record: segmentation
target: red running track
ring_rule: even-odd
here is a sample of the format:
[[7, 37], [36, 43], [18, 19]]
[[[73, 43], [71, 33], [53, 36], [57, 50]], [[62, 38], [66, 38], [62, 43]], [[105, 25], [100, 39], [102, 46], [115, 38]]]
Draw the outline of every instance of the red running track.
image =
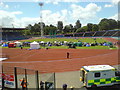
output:
[[[38, 70], [41, 72], [47, 73], [50, 72], [57, 72], [74, 71], [79, 70], [82, 66], [87, 65], [94, 65], [103, 64], [116, 65], [120, 64], [120, 62], [118, 60], [118, 50], [107, 50], [89, 49], [48, 49], [50, 50], [41, 49], [37, 50], [15, 49], [10, 48], [12, 49], [3, 48], [2, 51], [2, 53], [7, 55], [8, 57], [9, 55], [9, 59], [6, 60], [2, 62], [4, 66], [9, 67], [21, 67], [29, 69]], [[66, 57], [68, 51], [70, 53], [70, 57], [68, 60]]]

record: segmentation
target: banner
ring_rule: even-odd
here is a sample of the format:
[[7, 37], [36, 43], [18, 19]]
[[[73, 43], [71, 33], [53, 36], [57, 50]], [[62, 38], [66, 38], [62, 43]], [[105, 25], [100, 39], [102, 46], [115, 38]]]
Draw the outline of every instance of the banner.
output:
[[0, 86], [2, 86], [2, 76], [4, 79], [4, 87], [11, 88], [15, 88], [15, 84], [14, 75], [6, 74], [2, 74], [0, 80], [1, 78], [0, 82]]

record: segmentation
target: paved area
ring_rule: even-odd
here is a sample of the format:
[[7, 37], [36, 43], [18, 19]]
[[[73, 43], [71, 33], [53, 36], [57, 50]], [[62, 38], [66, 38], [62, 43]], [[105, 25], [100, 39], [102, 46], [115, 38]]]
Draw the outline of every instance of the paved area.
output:
[[[79, 79], [80, 75], [80, 71], [72, 71], [70, 72], [58, 73], [54, 74], [56, 75], [56, 87], [58, 88], [62, 88], [62, 86], [65, 82], [68, 86], [69, 89], [71, 86], [72, 86], [76, 88], [81, 88], [83, 84], [82, 81], [81, 83]], [[115, 65], [117, 66], [113, 66], [116, 68], [120, 70], [120, 64], [119, 66]]]
[[60, 73], [56, 73], [56, 87], [58, 88], [62, 88], [63, 83], [64, 84], [67, 84], [68, 85], [68, 89], [69, 88], [72, 86], [76, 88], [81, 88], [83, 84], [82, 85], [82, 81], [81, 83], [79, 79], [80, 75], [80, 72], [78, 71], [74, 71], [72, 72], [68, 72]]

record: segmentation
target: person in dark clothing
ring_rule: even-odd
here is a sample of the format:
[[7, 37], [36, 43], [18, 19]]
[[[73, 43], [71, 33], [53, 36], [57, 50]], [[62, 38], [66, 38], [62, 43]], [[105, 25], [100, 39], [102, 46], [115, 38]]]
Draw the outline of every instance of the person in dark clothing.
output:
[[67, 90], [67, 84], [63, 84], [63, 90]]
[[44, 82], [42, 81], [40, 81], [40, 90], [44, 90]]
[[22, 49], [23, 49], [22, 45], [21, 48]]
[[47, 50], [50, 48], [46, 47], [46, 51]]
[[68, 51], [67, 53], [67, 57], [68, 59], [70, 55]]
[[23, 49], [23, 47], [24, 46], [20, 45], [20, 48]]
[[27, 86], [27, 83], [24, 77], [21, 83], [22, 89], [22, 90], [26, 90]]
[[4, 90], [4, 80], [5, 80], [4, 76], [2, 76], [2, 90]]

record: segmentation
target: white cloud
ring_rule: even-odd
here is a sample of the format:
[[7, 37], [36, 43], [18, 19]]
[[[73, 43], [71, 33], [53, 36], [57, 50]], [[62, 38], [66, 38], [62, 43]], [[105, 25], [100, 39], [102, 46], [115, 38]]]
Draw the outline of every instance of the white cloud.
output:
[[[84, 0], [44, 0], [44, 1], [41, 0], [34, 0], [34, 2], [52, 3], [52, 4], [56, 4], [56, 5], [59, 4], [60, 2], [72, 2], [72, 3], [77, 3], [77, 2], [91, 2], [91, 0], [87, 0], [87, 1]], [[94, 0], [93, 0], [94, 1]], [[95, 1], [96, 1], [96, 0]], [[100, 0], [101, 1], [101, 0]], [[103, 1], [104, 1], [104, 0]]]
[[[58, 4], [60, 2], [71, 2], [75, 3], [80, 2], [110, 2], [112, 0], [32, 0], [35, 2], [40, 2], [49, 3]], [[30, 1], [28, 0], [23, 0], [26, 1]]]
[[120, 0], [112, 0], [112, 2], [114, 5], [118, 5], [118, 2], [120, 2]]
[[78, 5], [74, 4], [71, 5], [72, 10], [71, 13], [71, 17], [75, 20], [81, 19], [79, 20], [83, 22], [83, 23], [84, 25], [86, 21], [86, 23], [91, 20], [95, 20], [97, 17], [96, 13], [97, 15], [97, 11], [98, 13], [101, 9], [101, 7], [96, 5], [97, 4], [91, 3], [89, 4], [85, 7], [82, 7]]
[[49, 3], [56, 4], [56, 5], [62, 0], [45, 0], [44, 3]]
[[61, 10], [61, 12], [63, 16], [67, 16], [68, 13], [67, 9], [63, 9], [65, 10]]
[[112, 7], [116, 5], [118, 5], [118, 4], [120, 1], [120, 0], [111, 0], [111, 3], [110, 1], [111, 4], [105, 4], [104, 8], [105, 7]]
[[[74, 25], [76, 21], [76, 20], [80, 19], [80, 20], [82, 24], [83, 25], [84, 25], [90, 21], [96, 20], [97, 16], [96, 17], [97, 11], [98, 13], [101, 9], [101, 7], [96, 5], [97, 4], [91, 3], [89, 4], [85, 7], [80, 6], [75, 4], [72, 4], [70, 10], [64, 9], [60, 11], [54, 12], [53, 12], [50, 10], [42, 10], [42, 20], [46, 25], [50, 25], [51, 24], [56, 25], [58, 21], [63, 21], [64, 26], [65, 25], [72, 24]], [[17, 11], [13, 12], [3, 11], [1, 9], [0, 14], [0, 21], [2, 18], [3, 22], [2, 20], [2, 25], [11, 27], [13, 23], [14, 27], [24, 27], [28, 25], [29, 24], [35, 25], [33, 24], [36, 23], [40, 22], [40, 17], [37, 17], [33, 18], [29, 17], [17, 18], [16, 15], [23, 14], [21, 11]]]
[[53, 12], [49, 10], [42, 10], [42, 14], [47, 17], [49, 15]]
[[[74, 3], [81, 2], [110, 2], [112, 5], [110, 6], [116, 5], [117, 5], [120, 0], [42, 0], [44, 1], [40, 0], [34, 0], [34, 2], [38, 2], [49, 3], [56, 4], [56, 5], [60, 3], [61, 2], [70, 2]], [[111, 7], [109, 6], [111, 5], [107, 5], [106, 7]]]
[[[118, 14], [113, 15], [115, 16], [108, 17], [108, 19], [113, 19], [118, 20]], [[120, 15], [120, 14], [119, 13], [119, 15]]]
[[16, 15], [22, 14], [22, 12], [20, 11], [14, 11], [16, 12], [11, 12], [11, 14]]
[[22, 23], [21, 22], [21, 26], [25, 26], [24, 27], [28, 25], [29, 24], [35, 25], [34, 24], [39, 22], [40, 18], [36, 17], [37, 18], [25, 17], [20, 19]]
[[[26, 26], [29, 24], [35, 25], [34, 24], [39, 22], [41, 21], [40, 18], [40, 17], [33, 18], [29, 17], [24, 17], [19, 19], [15, 16], [23, 13], [21, 11], [11, 12], [0, 10], [0, 21], [2, 21], [0, 24], [0, 26], [7, 27], [13, 27], [12, 25], [14, 25], [14, 27], [25, 27]], [[65, 17], [67, 15], [63, 12], [66, 12], [66, 10], [62, 10], [62, 12], [61, 10], [62, 16], [61, 16], [60, 12], [52, 13], [52, 11], [48, 10], [43, 10], [42, 13], [42, 20], [45, 24], [50, 25], [51, 24], [55, 25], [58, 23], [56, 22], [60, 20], [64, 22], [65, 21]]]
[[56, 25], [58, 21], [63, 21], [64, 25], [68, 24], [67, 21], [68, 18], [66, 17], [70, 15], [68, 15], [68, 10], [67, 9], [63, 9], [63, 10], [53, 13], [52, 11], [48, 10], [43, 10], [42, 13], [42, 18], [43, 22], [47, 24], [48, 25], [52, 24], [55, 25]]
[[[3, 26], [8, 27], [12, 27], [13, 24], [15, 27], [20, 27], [21, 22], [18, 18], [17, 19], [15, 15], [18, 14], [19, 14], [21, 13], [19, 11], [15, 12], [7, 12], [9, 11], [0, 10], [0, 22], [1, 20], [0, 26], [1, 26], [5, 27]], [[18, 13], [18, 12], [19, 12], [19, 13]]]
[[[79, 2], [81, 0], [46, 0], [42, 2], [47, 3], [58, 4], [60, 2]], [[40, 2], [42, 0], [35, 0], [35, 2]]]
[[53, 13], [51, 12], [53, 11], [48, 10], [46, 11], [42, 11], [46, 13], [43, 13], [43, 22], [44, 22], [49, 25], [50, 24], [56, 25], [55, 24], [57, 23], [57, 19], [58, 21], [60, 17], [61, 16], [59, 12]]
[[112, 0], [3, 0], [1, 1], [8, 2], [53, 2], [51, 1], [59, 2], [57, 1], [62, 2], [110, 2]]
[[105, 7], [113, 7], [113, 5], [109, 4], [105, 4], [104, 8]]
[[0, 2], [0, 9], [8, 9], [10, 7], [2, 2]]

